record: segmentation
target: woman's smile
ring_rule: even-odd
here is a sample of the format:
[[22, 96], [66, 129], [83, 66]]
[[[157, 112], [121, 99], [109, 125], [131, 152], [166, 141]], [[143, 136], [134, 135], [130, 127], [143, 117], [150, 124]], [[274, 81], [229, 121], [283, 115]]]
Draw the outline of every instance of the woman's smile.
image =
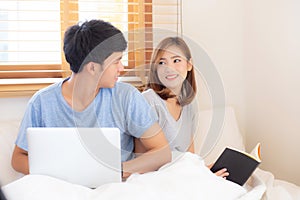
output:
[[180, 75], [176, 74], [171, 74], [164, 77], [168, 80], [174, 80], [175, 79]]

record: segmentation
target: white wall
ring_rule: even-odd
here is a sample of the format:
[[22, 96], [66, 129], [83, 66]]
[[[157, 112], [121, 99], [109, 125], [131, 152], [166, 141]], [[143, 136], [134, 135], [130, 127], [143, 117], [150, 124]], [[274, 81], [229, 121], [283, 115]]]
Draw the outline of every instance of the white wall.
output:
[[298, 171], [300, 168], [300, 103], [300, 15], [300, 1], [294, 0], [266, 0], [262, 1], [256, 0], [245, 1], [245, 48], [244, 50], [245, 56], [246, 108], [247, 121], [246, 126], [248, 147], [252, 146], [258, 141], [263, 142], [263, 155], [264, 161], [262, 167], [270, 170], [279, 178], [287, 179], [300, 185], [300, 176]]
[[[234, 105], [238, 119], [243, 119], [242, 111], [245, 108], [241, 106], [244, 101], [244, 92], [243, 53], [243, 20], [241, 16], [243, 15], [242, 5], [242, 1], [238, 0], [231, 0], [229, 4], [227, 1], [201, 0], [199, 1], [183, 1], [183, 29], [184, 35], [190, 38], [200, 45], [205, 50], [219, 72], [224, 83], [226, 99], [228, 105]], [[197, 53], [192, 50], [193, 57], [197, 57]], [[243, 120], [239, 120], [239, 124], [244, 122]], [[201, 94], [201, 90], [199, 90], [200, 96]]]
[[0, 98], [0, 109], [1, 113], [0, 116], [0, 120], [17, 120], [22, 119], [29, 97], [21, 97], [19, 98]]
[[[243, 122], [245, 108], [244, 104], [245, 100], [244, 80], [243, 55], [244, 57], [243, 48], [243, 6], [242, 1], [238, 0], [225, 1], [201, 0], [199, 1], [183, 1], [183, 32], [185, 36], [193, 40], [205, 50], [217, 69], [222, 79], [225, 92], [226, 104], [234, 107], [242, 134], [245, 133]], [[198, 93], [200, 97], [201, 105], [203, 101], [207, 102], [207, 97], [203, 93], [203, 89], [201, 86]], [[194, 58], [199, 56], [195, 49], [191, 49]], [[212, 67], [210, 66], [202, 66], [205, 67]]]
[[263, 161], [261, 168], [273, 172], [276, 178], [284, 179], [300, 185], [300, 177], [298, 171], [300, 167], [299, 146], [300, 136], [300, 92], [300, 54], [300, 1], [294, 0], [266, 0], [262, 1], [256, 0], [249, 1], [233, 0], [224, 1], [218, 0], [200, 0], [198, 1], [183, 1], [183, 23], [184, 35], [191, 38], [205, 49], [219, 71], [224, 83], [227, 105], [232, 105], [235, 109], [241, 131], [245, 136], [247, 149], [250, 150], [259, 140], [262, 144], [262, 151]]

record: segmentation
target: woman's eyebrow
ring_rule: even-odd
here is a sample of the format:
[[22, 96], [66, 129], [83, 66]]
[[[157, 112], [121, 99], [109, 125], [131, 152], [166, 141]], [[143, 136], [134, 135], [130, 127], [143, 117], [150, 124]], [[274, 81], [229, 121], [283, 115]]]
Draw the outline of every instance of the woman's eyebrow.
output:
[[179, 58], [182, 56], [176, 55], [171, 57], [172, 59], [180, 57]]
[[[177, 58], [182, 56], [176, 55], [175, 55], [170, 58]], [[164, 60], [167, 59], [163, 57], [159, 58]]]

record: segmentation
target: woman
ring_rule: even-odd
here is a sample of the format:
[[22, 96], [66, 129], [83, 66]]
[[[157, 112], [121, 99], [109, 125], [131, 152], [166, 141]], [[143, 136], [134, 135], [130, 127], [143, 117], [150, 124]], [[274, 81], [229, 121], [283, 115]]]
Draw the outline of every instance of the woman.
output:
[[[160, 125], [170, 145], [171, 150], [184, 152], [188, 151], [194, 154], [194, 135], [196, 131], [198, 121], [197, 118], [197, 104], [195, 100], [197, 88], [196, 84], [194, 67], [192, 63], [192, 58], [190, 49], [183, 39], [178, 37], [169, 37], [162, 40], [158, 45], [154, 51], [150, 63], [150, 73], [146, 89], [143, 93], [143, 95], [156, 112], [158, 116]], [[139, 140], [136, 140], [135, 145], [135, 153], [141, 153], [145, 151]], [[223, 177], [229, 176], [225, 168], [215, 173]]]
[[196, 85], [194, 68], [192, 63], [190, 50], [184, 41], [178, 37], [168, 37], [159, 43], [157, 47], [153, 52], [150, 64], [150, 72], [146, 91], [143, 92], [143, 95], [155, 110], [159, 118], [159, 122], [173, 151], [175, 150], [183, 152], [188, 151], [194, 153], [193, 136], [196, 130], [197, 113], [195, 108], [196, 104], [194, 100], [196, 93]]

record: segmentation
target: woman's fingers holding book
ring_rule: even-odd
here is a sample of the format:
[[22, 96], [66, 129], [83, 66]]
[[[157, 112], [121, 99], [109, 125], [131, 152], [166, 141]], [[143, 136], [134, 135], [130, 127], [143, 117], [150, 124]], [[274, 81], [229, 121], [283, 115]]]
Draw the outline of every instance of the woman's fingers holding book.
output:
[[229, 173], [226, 168], [224, 168], [220, 170], [216, 172], [215, 171], [215, 175], [219, 176], [226, 179], [226, 178], [229, 174]]
[[[226, 179], [226, 178], [229, 174], [229, 173], [226, 168], [224, 168], [214, 173], [216, 175]], [[210, 169], [211, 169], [214, 164], [215, 163], [212, 163], [206, 166]]]

